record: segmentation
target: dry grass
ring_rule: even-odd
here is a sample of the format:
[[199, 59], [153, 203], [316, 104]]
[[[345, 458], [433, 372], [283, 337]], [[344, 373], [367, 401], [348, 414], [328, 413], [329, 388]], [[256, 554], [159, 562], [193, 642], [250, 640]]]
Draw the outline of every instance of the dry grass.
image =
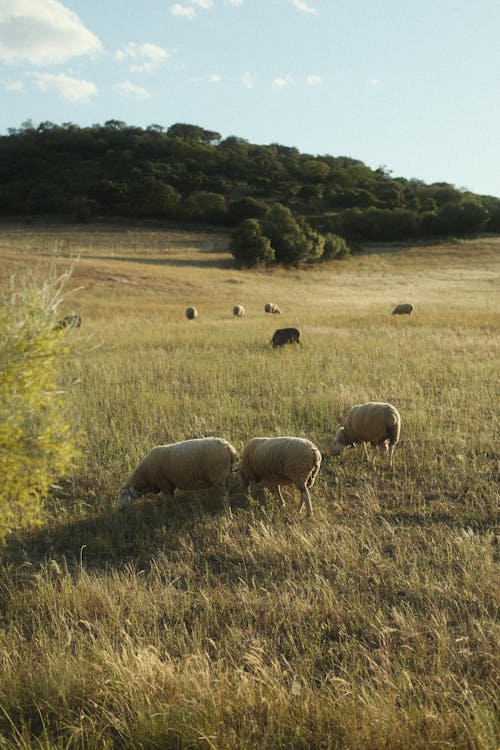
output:
[[[499, 239], [433, 246], [373, 247], [351, 259], [308, 271], [235, 271], [220, 233], [103, 228], [84, 231], [4, 227], [0, 233], [0, 283], [27, 265], [63, 269], [75, 262], [71, 293], [61, 314], [80, 312], [83, 328], [67, 332], [84, 352], [72, 361], [65, 377], [78, 381], [71, 391], [74, 420], [85, 436], [84, 458], [48, 504], [44, 528], [13, 534], [0, 567], [0, 747], [17, 748], [384, 748], [468, 748], [494, 750], [498, 747], [498, 407]], [[212, 434], [228, 438], [239, 449], [255, 435], [298, 434], [316, 441], [325, 458], [312, 495], [314, 518], [308, 521], [296, 512], [297, 492], [288, 489], [285, 512], [270, 492], [262, 503], [246, 498], [233, 481], [231, 518], [212, 493], [180, 494], [175, 507], [164, 507], [152, 496], [139, 501], [129, 514], [116, 514], [117, 488], [130, 469], [156, 443]], [[395, 453], [396, 476], [363, 465], [358, 448], [336, 462], [330, 455], [331, 438], [349, 406], [367, 399], [389, 400], [399, 407], [403, 421], [402, 440]], [[305, 345], [273, 351], [268, 342], [275, 328], [288, 325], [300, 327]], [[416, 305], [413, 316], [391, 317], [392, 306], [407, 299]], [[188, 303], [198, 306], [200, 319], [188, 323], [183, 315]], [[263, 315], [266, 301], [279, 303], [283, 316]], [[235, 303], [246, 306], [242, 320], [230, 315]]]

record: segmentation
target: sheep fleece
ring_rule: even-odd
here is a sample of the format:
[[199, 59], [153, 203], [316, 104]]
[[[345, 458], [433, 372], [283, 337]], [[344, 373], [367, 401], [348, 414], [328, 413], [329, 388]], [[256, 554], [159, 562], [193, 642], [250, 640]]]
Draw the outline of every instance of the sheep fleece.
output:
[[220, 438], [200, 438], [172, 444], [155, 446], [140, 463], [124, 485], [143, 491], [157, 492], [170, 486], [183, 490], [201, 489], [211, 487], [222, 487], [228, 478], [237, 452], [231, 444]]
[[355, 443], [362, 442], [369, 442], [374, 446], [380, 445], [387, 439], [392, 443], [397, 443], [399, 438], [400, 426], [401, 419], [399, 413], [395, 407], [390, 404], [381, 402], [366, 402], [352, 407], [348, 413], [344, 425], [345, 433], [349, 440]]
[[242, 452], [240, 464], [240, 475], [246, 475], [250, 481], [257, 482], [264, 480], [276, 485], [294, 484], [299, 487], [311, 487], [319, 470], [321, 462], [321, 455], [317, 447], [310, 441], [304, 438], [288, 437], [278, 437], [276, 438], [255, 438], [249, 441]]

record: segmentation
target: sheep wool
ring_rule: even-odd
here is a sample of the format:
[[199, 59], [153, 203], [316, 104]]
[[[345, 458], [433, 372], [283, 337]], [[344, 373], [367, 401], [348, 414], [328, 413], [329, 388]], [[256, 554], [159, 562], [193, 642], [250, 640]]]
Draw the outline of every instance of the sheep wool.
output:
[[121, 510], [133, 500], [147, 493], [159, 493], [165, 499], [173, 499], [175, 489], [188, 490], [205, 489], [211, 487], [215, 488], [227, 503], [229, 492], [228, 481], [237, 453], [234, 447], [224, 439], [213, 437], [193, 439], [167, 445], [159, 445], [152, 449], [139, 464], [120, 489], [118, 506]]
[[349, 411], [343, 426], [337, 432], [333, 441], [333, 455], [339, 456], [345, 447], [362, 443], [365, 457], [369, 460], [367, 448], [369, 442], [374, 450], [374, 461], [378, 451], [385, 453], [389, 450], [389, 466], [392, 470], [394, 448], [399, 441], [401, 425], [401, 418], [397, 409], [391, 404], [383, 402], [367, 402], [352, 407]]
[[307, 516], [312, 516], [312, 508], [309, 490], [313, 485], [321, 464], [321, 454], [317, 447], [310, 441], [303, 438], [286, 436], [270, 438], [266, 437], [254, 438], [247, 443], [242, 452], [238, 471], [241, 484], [245, 490], [254, 488], [258, 483], [262, 481], [276, 486], [283, 506], [285, 504], [281, 489], [282, 485], [293, 485], [300, 491], [301, 497], [300, 511], [305, 507]]

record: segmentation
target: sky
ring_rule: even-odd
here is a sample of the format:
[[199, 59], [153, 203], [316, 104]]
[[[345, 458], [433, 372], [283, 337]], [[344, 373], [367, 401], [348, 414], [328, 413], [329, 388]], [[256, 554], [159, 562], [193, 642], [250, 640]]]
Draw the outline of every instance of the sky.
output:
[[0, 135], [27, 122], [73, 123], [82, 127], [114, 119], [139, 127], [188, 123], [261, 145], [276, 143], [313, 155], [350, 156], [374, 169], [382, 167], [393, 176], [432, 182], [448, 182], [463, 190], [500, 197], [500, 0], [178, 0], [0, 0]]

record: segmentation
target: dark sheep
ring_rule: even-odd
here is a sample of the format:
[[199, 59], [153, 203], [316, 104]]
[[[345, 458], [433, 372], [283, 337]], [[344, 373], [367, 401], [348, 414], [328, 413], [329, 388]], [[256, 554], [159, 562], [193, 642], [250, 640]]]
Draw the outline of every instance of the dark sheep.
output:
[[271, 341], [273, 348], [287, 344], [292, 344], [296, 343], [302, 345], [300, 338], [300, 333], [298, 329], [294, 328], [284, 328], [282, 329], [277, 329], [272, 337]]
[[414, 308], [414, 306], [410, 303], [401, 303], [396, 306], [393, 311], [392, 314], [411, 314]]

